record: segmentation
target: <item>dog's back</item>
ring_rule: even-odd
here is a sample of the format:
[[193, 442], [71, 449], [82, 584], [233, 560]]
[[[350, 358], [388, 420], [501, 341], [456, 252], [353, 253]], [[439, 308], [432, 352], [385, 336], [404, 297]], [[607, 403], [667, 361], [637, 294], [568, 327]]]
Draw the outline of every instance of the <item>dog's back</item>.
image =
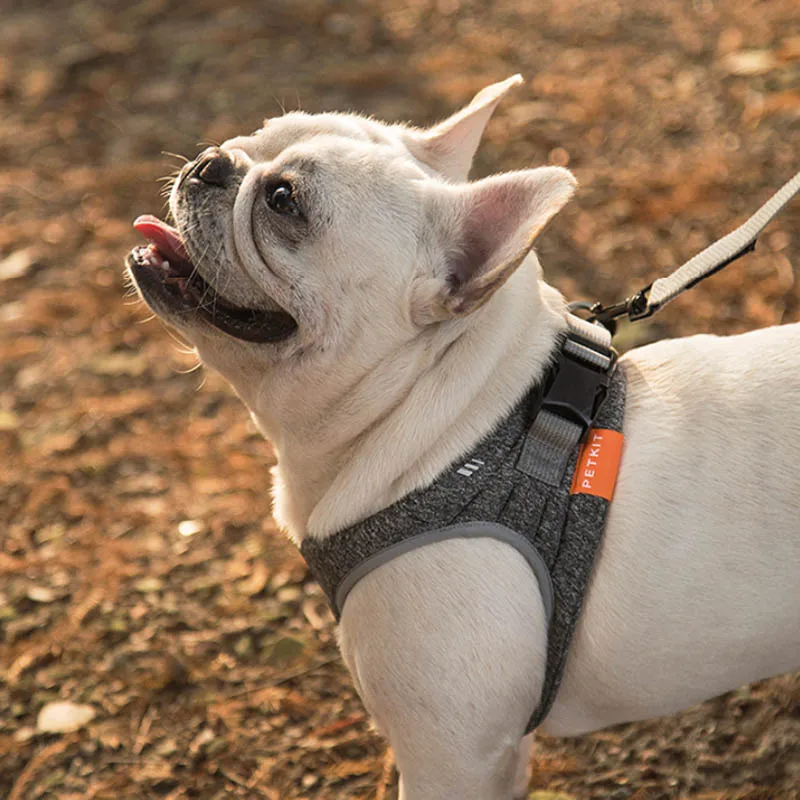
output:
[[568, 665], [565, 682], [546, 731], [569, 734], [622, 721], [669, 713], [742, 684], [797, 667], [800, 662], [800, 520], [800, 471], [797, 458], [800, 447], [800, 323], [729, 337], [699, 336], [662, 342], [630, 352], [621, 362], [628, 381], [623, 462], [602, 548]]

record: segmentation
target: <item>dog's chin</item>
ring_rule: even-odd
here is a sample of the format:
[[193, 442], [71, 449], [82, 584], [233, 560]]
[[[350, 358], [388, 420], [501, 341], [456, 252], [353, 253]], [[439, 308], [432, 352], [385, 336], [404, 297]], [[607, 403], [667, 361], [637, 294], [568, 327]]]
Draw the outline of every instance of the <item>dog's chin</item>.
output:
[[157, 315], [179, 328], [191, 328], [198, 325], [209, 326], [229, 336], [251, 343], [279, 343], [291, 337], [297, 331], [297, 324], [293, 317], [274, 302], [274, 308], [255, 309], [238, 306], [227, 300], [202, 277], [192, 262], [176, 230], [151, 217], [137, 219], [135, 226], [151, 240], [149, 244], [134, 248], [127, 257], [128, 271], [146, 303]]

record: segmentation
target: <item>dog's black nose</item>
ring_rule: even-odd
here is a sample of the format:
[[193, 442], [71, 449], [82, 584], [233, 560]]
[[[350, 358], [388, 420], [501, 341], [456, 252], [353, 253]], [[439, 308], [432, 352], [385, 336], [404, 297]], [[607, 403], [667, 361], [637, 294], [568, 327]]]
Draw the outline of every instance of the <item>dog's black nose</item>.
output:
[[229, 155], [219, 148], [213, 148], [201, 156], [194, 171], [194, 176], [204, 183], [215, 186], [224, 186], [228, 184], [235, 171], [235, 166]]

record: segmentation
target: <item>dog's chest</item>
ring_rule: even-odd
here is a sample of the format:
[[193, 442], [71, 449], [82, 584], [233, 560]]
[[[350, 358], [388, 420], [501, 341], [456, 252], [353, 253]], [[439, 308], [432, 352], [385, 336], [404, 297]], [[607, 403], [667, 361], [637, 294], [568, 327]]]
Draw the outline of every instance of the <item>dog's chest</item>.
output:
[[[444, 539], [486, 537], [502, 540], [522, 552], [537, 578], [549, 621], [547, 669], [541, 703], [531, 718], [531, 730], [544, 718], [555, 696], [605, 523], [608, 500], [603, 497], [571, 491], [576, 468], [592, 471], [576, 447], [556, 480], [535, 478], [526, 467], [525, 452], [528, 434], [541, 402], [540, 392], [533, 388], [505, 420], [467, 455], [450, 466], [431, 485], [411, 493], [388, 508], [325, 539], [305, 539], [300, 550], [325, 591], [338, 618], [350, 589], [365, 575], [409, 551]], [[616, 371], [594, 427], [620, 433], [624, 412], [625, 378], [623, 370]]]

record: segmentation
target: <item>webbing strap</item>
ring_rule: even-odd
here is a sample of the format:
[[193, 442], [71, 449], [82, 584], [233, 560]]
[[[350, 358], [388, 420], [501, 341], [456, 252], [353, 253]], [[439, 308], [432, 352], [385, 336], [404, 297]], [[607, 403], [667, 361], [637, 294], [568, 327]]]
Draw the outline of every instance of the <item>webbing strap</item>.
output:
[[679, 294], [725, 266], [739, 256], [751, 249], [760, 233], [800, 190], [800, 171], [752, 215], [745, 223], [695, 256], [667, 277], [658, 279], [653, 283], [647, 296], [647, 316], [660, 309]]
[[540, 410], [531, 426], [522, 448], [517, 464], [517, 469], [534, 478], [550, 486], [559, 486], [571, 454], [583, 437], [584, 432], [583, 427], [547, 410]]
[[566, 321], [570, 332], [605, 350], [611, 350], [611, 334], [604, 326], [593, 323], [571, 314], [566, 314]]

